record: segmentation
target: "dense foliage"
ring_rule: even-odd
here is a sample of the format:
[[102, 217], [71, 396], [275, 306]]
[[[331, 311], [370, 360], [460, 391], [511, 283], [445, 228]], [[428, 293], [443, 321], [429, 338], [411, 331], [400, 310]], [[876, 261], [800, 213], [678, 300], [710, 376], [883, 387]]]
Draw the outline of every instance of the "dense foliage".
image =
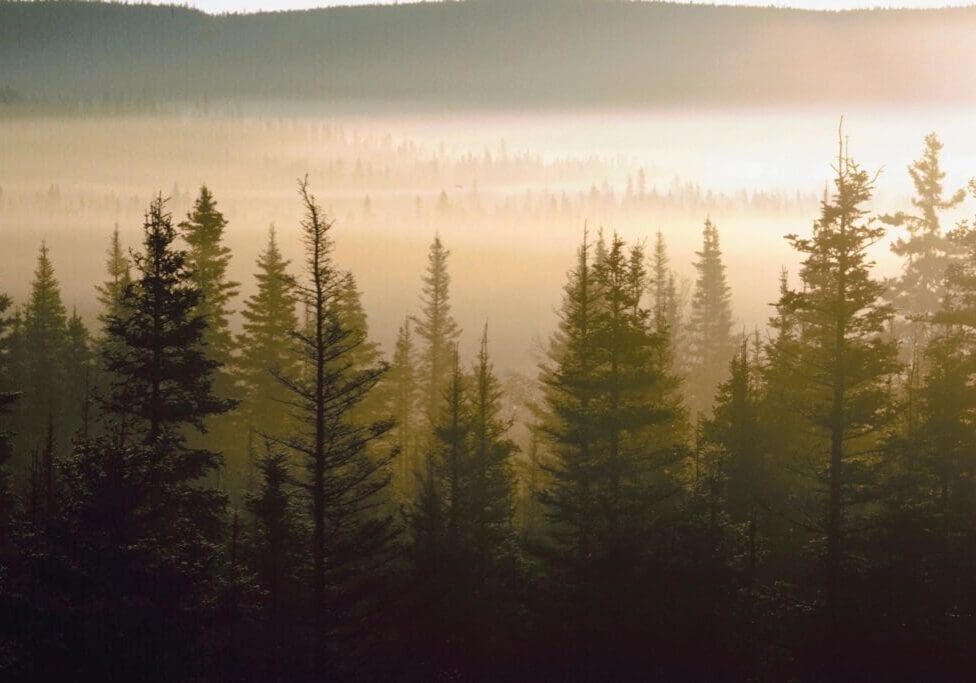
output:
[[[832, 184], [808, 235], [787, 237], [803, 261], [794, 287], [785, 271], [767, 330], [737, 337], [716, 225], [707, 219], [687, 316], [660, 233], [650, 253], [612, 233], [585, 234], [564, 285], [558, 321], [530, 390], [495, 370], [487, 324], [475, 353], [464, 355], [450, 304], [449, 251], [435, 236], [420, 286], [419, 311], [406, 314], [388, 361], [373, 340], [356, 280], [334, 257], [335, 224], [301, 181], [303, 260], [293, 265], [282, 256], [274, 229], [257, 263], [256, 290], [241, 306], [242, 332], [230, 333], [237, 284], [226, 280], [225, 220], [206, 186], [187, 220], [176, 228], [160, 195], [148, 206], [141, 248], [127, 256], [115, 231], [111, 238], [97, 331], [63, 305], [52, 248], [42, 243], [29, 296], [20, 303], [0, 294], [0, 669], [8, 680], [439, 680], [506, 679], [823, 680], [962, 679], [976, 664], [976, 228], [967, 221], [943, 231], [939, 214], [966, 199], [943, 194], [938, 139], [928, 136], [923, 158], [908, 169], [916, 187], [913, 212], [881, 217], [870, 212], [875, 179], [839, 145]], [[869, 250], [888, 235], [886, 223], [908, 227], [892, 250], [906, 259], [902, 277], [886, 282], [876, 277]]]

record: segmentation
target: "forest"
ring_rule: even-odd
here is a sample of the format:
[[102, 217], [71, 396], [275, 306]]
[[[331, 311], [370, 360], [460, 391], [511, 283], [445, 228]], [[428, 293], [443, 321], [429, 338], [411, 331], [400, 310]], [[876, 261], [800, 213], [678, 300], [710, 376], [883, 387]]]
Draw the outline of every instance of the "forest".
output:
[[[976, 222], [947, 219], [976, 199], [976, 179], [963, 188], [947, 185], [939, 137], [929, 134], [908, 173], [914, 194], [901, 212], [877, 214], [872, 207], [878, 174], [854, 160], [844, 135], [822, 157], [833, 176], [803, 233], [785, 236], [801, 265], [795, 274], [784, 271], [765, 327], [738, 328], [717, 223], [704, 218], [689, 299], [683, 303], [663, 233], [630, 243], [612, 230], [581, 226], [575, 258], [566, 264], [557, 319], [534, 377], [516, 388], [498, 374], [492, 320], [479, 327], [476, 347], [463, 348], [452, 304], [450, 245], [432, 234], [425, 270], [400, 286], [419, 290], [418, 307], [405, 311], [390, 354], [372, 339], [357, 277], [336, 256], [344, 226], [324, 208], [308, 175], [295, 186], [301, 221], [268, 230], [248, 294], [228, 274], [227, 221], [213, 192], [204, 184], [180, 216], [161, 192], [146, 206], [138, 244], [126, 249], [117, 228], [106, 233], [105, 275], [95, 286], [100, 310], [94, 326], [67, 308], [49, 244], [41, 242], [25, 297], [0, 296], [0, 669], [8, 680], [961, 680], [976, 664]], [[878, 276], [872, 250], [887, 242], [902, 266], [896, 278]], [[284, 257], [282, 240], [301, 240], [301, 257]]]
[[816, 12], [776, 7], [738, 7], [624, 0], [466, 0], [462, 2], [406, 2], [391, 6], [332, 7], [306, 11], [211, 15], [187, 7], [64, 0], [0, 1], [0, 101], [39, 109], [72, 106], [144, 108], [188, 101], [207, 107], [223, 101], [281, 101], [320, 102], [337, 109], [371, 105], [401, 110], [454, 111], [467, 107], [506, 110], [515, 108], [688, 107], [886, 104], [973, 104], [972, 36], [976, 26], [974, 8]]

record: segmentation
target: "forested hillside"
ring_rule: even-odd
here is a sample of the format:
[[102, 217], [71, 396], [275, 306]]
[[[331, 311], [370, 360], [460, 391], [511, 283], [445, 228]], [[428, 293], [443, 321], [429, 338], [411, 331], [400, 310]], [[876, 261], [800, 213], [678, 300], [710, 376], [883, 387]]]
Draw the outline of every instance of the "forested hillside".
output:
[[969, 102], [976, 90], [973, 68], [976, 9], [826, 13], [772, 8], [740, 8], [610, 0], [470, 0], [458, 3], [426, 3], [213, 17], [187, 8], [76, 2], [0, 2], [0, 103], [36, 98], [47, 101], [134, 102], [287, 99], [321, 102], [332, 105], [511, 106], [757, 105], [761, 104]]

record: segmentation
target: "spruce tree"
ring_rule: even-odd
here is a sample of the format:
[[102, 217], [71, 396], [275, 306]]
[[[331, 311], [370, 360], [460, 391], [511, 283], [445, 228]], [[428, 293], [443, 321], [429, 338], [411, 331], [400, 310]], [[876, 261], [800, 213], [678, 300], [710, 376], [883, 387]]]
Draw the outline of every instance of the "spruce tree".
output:
[[871, 263], [866, 250], [884, 236], [884, 229], [865, 217], [864, 203], [872, 197], [873, 178], [850, 158], [842, 141], [839, 146], [833, 195], [824, 200], [811, 237], [787, 236], [793, 247], [805, 257], [800, 274], [804, 289], [787, 292], [779, 304], [784, 314], [795, 316], [800, 326], [796, 355], [796, 383], [805, 385], [802, 413], [809, 426], [819, 434], [818, 449], [821, 456], [811, 463], [812, 471], [822, 485], [818, 495], [822, 517], [818, 524], [823, 534], [823, 598], [827, 616], [837, 620], [849, 595], [844, 587], [850, 538], [856, 529], [852, 496], [865, 469], [865, 459], [877, 443], [879, 429], [887, 419], [890, 402], [886, 381], [898, 368], [895, 345], [883, 337], [893, 309], [881, 301], [885, 285], [871, 277]]
[[364, 596], [362, 585], [376, 578], [397, 530], [382, 509], [382, 494], [389, 481], [389, 465], [395, 453], [379, 454], [369, 447], [392, 428], [391, 420], [367, 423], [354, 419], [354, 413], [383, 375], [384, 365], [356, 369], [352, 362], [362, 338], [340, 321], [340, 297], [343, 275], [333, 261], [332, 221], [326, 217], [304, 180], [299, 187], [305, 211], [301, 226], [305, 249], [304, 281], [296, 290], [308, 313], [309, 324], [292, 334], [305, 355], [308, 371], [292, 378], [279, 374], [304, 420], [305, 428], [280, 437], [280, 441], [304, 457], [311, 535], [308, 544], [315, 672], [318, 677], [340, 671], [341, 660], [354, 656], [354, 643], [341, 639], [352, 631], [361, 635]]
[[[229, 367], [234, 352], [234, 340], [229, 328], [230, 305], [232, 300], [238, 293], [239, 283], [228, 280], [227, 273], [231, 257], [230, 249], [223, 245], [224, 232], [227, 222], [207, 186], [203, 185], [192, 210], [178, 227], [188, 247], [186, 254], [186, 265], [191, 275], [191, 280], [200, 294], [194, 314], [203, 318], [206, 323], [203, 342], [207, 356], [219, 364], [218, 368]], [[218, 395], [229, 396], [229, 383], [219, 371], [215, 376]]]
[[486, 579], [503, 567], [504, 562], [511, 559], [514, 537], [513, 522], [515, 488], [513, 458], [519, 448], [506, 435], [512, 423], [502, 416], [502, 392], [488, 353], [488, 333], [486, 324], [471, 382], [471, 432], [473, 465], [470, 508], [472, 513], [472, 536], [479, 549], [476, 564]]
[[689, 404], [694, 412], [704, 412], [710, 408], [715, 389], [723, 378], [734, 350], [732, 330], [731, 291], [726, 282], [725, 271], [719, 244], [718, 228], [709, 220], [705, 220], [702, 249], [696, 253], [698, 259], [694, 265], [697, 272], [697, 278], [691, 304], [688, 337], [689, 347], [688, 396]]
[[[956, 610], [968, 615], [976, 604], [976, 583], [973, 579], [976, 526], [972, 522], [976, 509], [976, 467], [970, 455], [976, 447], [976, 386], [972, 383], [976, 372], [972, 352], [976, 345], [973, 327], [944, 323], [929, 331], [930, 338], [925, 350], [925, 371], [918, 394], [918, 427], [903, 444], [895, 440], [893, 472], [898, 481], [890, 487], [889, 512], [897, 556], [906, 557], [921, 550], [927, 557], [914, 566], [905, 568], [900, 585], [911, 585], [911, 592], [901, 596], [904, 607], [914, 605], [928, 610], [945, 632], [943, 637], [954, 630], [959, 636], [972, 626], [972, 620], [961, 621], [948, 616]], [[913, 519], [905, 517], [904, 510], [911, 510]]]
[[465, 375], [455, 352], [451, 372], [427, 460], [426, 471], [421, 475], [418, 494], [409, 516], [412, 525], [414, 571], [419, 593], [413, 597], [419, 604], [416, 613], [422, 624], [425, 655], [438, 667], [448, 666], [478, 671], [488, 662], [500, 639], [507, 637], [502, 619], [512, 611], [512, 592], [517, 584], [513, 525], [514, 477], [511, 460], [517, 446], [505, 436], [509, 425], [500, 415], [501, 392], [488, 356], [486, 331], [473, 372]]
[[675, 274], [671, 269], [665, 240], [663, 234], [657, 231], [648, 282], [648, 288], [651, 300], [651, 312], [655, 333], [669, 338], [665, 349], [667, 353], [665, 359], [676, 371], [684, 367], [686, 359], [683, 334], [682, 307]]
[[[200, 671], [199, 649], [213, 592], [213, 569], [220, 552], [224, 498], [201, 481], [220, 464], [217, 454], [186, 446], [187, 429], [202, 429], [205, 417], [227, 411], [231, 404], [212, 396], [212, 375], [217, 363], [206, 358], [201, 350], [205, 319], [194, 314], [200, 295], [191, 280], [184, 253], [173, 246], [177, 235], [161, 197], [155, 198], [147, 211], [144, 227], [144, 252], [134, 256], [136, 277], [124, 287], [117, 313], [106, 315], [105, 367], [113, 381], [101, 400], [107, 435], [96, 439], [83, 439], [61, 468], [63, 499], [48, 532], [66, 567], [83, 575], [70, 585], [80, 585], [95, 612], [81, 612], [82, 625], [117, 624], [103, 656], [90, 660], [92, 675], [123, 677], [148, 675], [146, 667], [162, 656], [168, 676], [191, 677]], [[127, 608], [128, 604], [147, 605], [151, 619]], [[102, 638], [97, 629], [84, 637]]]
[[13, 515], [15, 502], [13, 489], [11, 484], [9, 467], [13, 454], [13, 436], [8, 428], [9, 414], [19, 395], [15, 388], [11, 364], [10, 350], [13, 321], [9, 314], [12, 301], [6, 294], [0, 293], [0, 567], [5, 567], [9, 546], [9, 527]]
[[440, 399], [450, 374], [452, 348], [456, 343], [461, 331], [451, 315], [449, 290], [450, 278], [447, 269], [447, 262], [450, 252], [444, 248], [439, 236], [435, 236], [429, 252], [427, 272], [423, 279], [421, 315], [413, 318], [416, 333], [423, 342], [420, 359], [420, 368], [422, 380], [423, 400], [428, 419], [432, 422], [436, 422]]
[[66, 402], [65, 413], [67, 424], [72, 432], [79, 431], [82, 436], [87, 436], [93, 416], [92, 411], [92, 387], [95, 370], [95, 360], [89, 334], [77, 311], [73, 311], [67, 325], [66, 336], [66, 344], [64, 353], [65, 377], [64, 393]]
[[[345, 272], [340, 276], [335, 303], [335, 308], [338, 322], [349, 334], [349, 353], [341, 362], [348, 365], [348, 369], [353, 372], [367, 371], [383, 366], [383, 357], [378, 344], [370, 340], [367, 315], [361, 300], [361, 293], [352, 272]], [[383, 403], [381, 391], [374, 386], [352, 412], [353, 418], [365, 423], [379, 421], [391, 417]]]
[[245, 506], [252, 519], [246, 549], [247, 559], [263, 595], [261, 606], [259, 636], [262, 646], [258, 659], [260, 666], [259, 679], [278, 680], [301, 669], [296, 661], [301, 657], [297, 615], [301, 613], [302, 544], [303, 532], [294, 483], [289, 471], [287, 454], [273, 450], [269, 445], [267, 454], [258, 462], [259, 478], [258, 489], [245, 497]]
[[[659, 535], [665, 504], [680, 489], [679, 478], [683, 434], [676, 379], [668, 372], [662, 347], [668, 340], [655, 332], [650, 314], [636, 300], [646, 287], [643, 273], [633, 273], [631, 265], [644, 259], [628, 257], [623, 241], [614, 235], [603, 259], [591, 265], [588, 245], [584, 242], [567, 286], [559, 328], [550, 345], [549, 359], [542, 371], [543, 397], [540, 426], [551, 451], [545, 465], [548, 480], [539, 497], [547, 508], [549, 534], [541, 551], [551, 572], [548, 580], [567, 589], [564, 617], [587, 614], [580, 644], [588, 649], [587, 665], [599, 665], [608, 649], [636, 637], [637, 624], [614, 619], [626, 605], [650, 599], [653, 587], [644, 583], [652, 550], [662, 539]], [[608, 639], [604, 630], [614, 620], [620, 632], [616, 643]], [[636, 591], [623, 588], [638, 586], [649, 590]]]
[[63, 390], [65, 378], [64, 357], [67, 341], [67, 311], [62, 301], [60, 289], [46, 243], [42, 243], [28, 300], [23, 311], [22, 339], [18, 346], [22, 376], [21, 380], [25, 393], [23, 401], [19, 402], [17, 429], [23, 450], [38, 449], [46, 439], [53, 424], [55, 441], [66, 444], [70, 436], [69, 427], [63, 420], [65, 405]]
[[[216, 363], [212, 375], [212, 388], [215, 396], [236, 402], [238, 398], [232, 371], [235, 352], [234, 339], [229, 323], [232, 300], [238, 295], [239, 283], [229, 280], [227, 273], [231, 258], [231, 250], [224, 245], [224, 233], [227, 223], [208, 187], [203, 184], [192, 209], [178, 227], [186, 245], [186, 264], [192, 282], [200, 295], [192, 315], [201, 317], [206, 322], [201, 340], [203, 355]], [[195, 442], [212, 449], [224, 451], [228, 474], [227, 478], [232, 495], [237, 493], [239, 474], [245, 467], [244, 449], [237, 426], [236, 414], [223, 417], [217, 413], [205, 420], [207, 434], [196, 438]]]
[[384, 378], [382, 388], [388, 402], [388, 411], [395, 421], [393, 436], [394, 442], [400, 454], [395, 464], [393, 484], [393, 496], [401, 503], [413, 501], [418, 493], [416, 483], [423, 470], [418, 443], [420, 420], [418, 405], [420, 395], [417, 369], [415, 363], [415, 352], [410, 320], [406, 319], [399, 328], [388, 372]]
[[[941, 214], [959, 205], [965, 197], [964, 189], [957, 190], [947, 197], [944, 188], [945, 174], [941, 167], [940, 157], [943, 146], [933, 132], [925, 137], [922, 157], [907, 167], [916, 193], [911, 200], [915, 211], [911, 213], [902, 212], [883, 217], [884, 222], [896, 226], [903, 226], [908, 232], [907, 238], [900, 238], [891, 243], [892, 252], [905, 259], [902, 275], [890, 283], [889, 299], [900, 314], [909, 320], [929, 315], [938, 309], [942, 302], [946, 270], [956, 251], [941, 224]], [[920, 342], [924, 347], [924, 338]]]
[[102, 325], [106, 324], [110, 316], [118, 315], [124, 291], [131, 281], [131, 261], [122, 247], [118, 225], [116, 226], [112, 234], [109, 248], [107, 252], [106, 269], [108, 279], [96, 287], [98, 301], [101, 306], [99, 320]]
[[197, 312], [201, 294], [193, 281], [186, 259], [186, 253], [175, 246], [176, 232], [161, 196], [156, 197], [147, 211], [144, 226], [144, 251], [134, 256], [136, 277], [123, 291], [120, 313], [107, 316], [109, 342], [103, 350], [105, 366], [112, 378], [112, 385], [102, 404], [113, 428], [129, 443], [139, 443], [156, 448], [182, 461], [181, 476], [190, 480], [202, 476], [217, 466], [219, 458], [213, 453], [185, 448], [188, 427], [203, 431], [206, 418], [224, 413], [232, 407], [232, 403], [213, 394], [213, 376], [220, 363], [206, 356], [202, 341], [206, 328], [206, 319]]
[[132, 263], [122, 246], [117, 224], [112, 235], [107, 253], [106, 268], [107, 279], [96, 286], [97, 298], [100, 308], [98, 315], [99, 331], [94, 344], [97, 360], [94, 394], [103, 395], [111, 385], [112, 381], [102, 365], [105, 355], [106, 346], [112, 342], [112, 337], [106, 332], [110, 317], [123, 317], [122, 303], [124, 292], [131, 282], [131, 271]]
[[753, 367], [750, 359], [747, 341], [743, 340], [730, 362], [729, 378], [719, 386], [713, 416], [706, 424], [705, 430], [708, 441], [718, 447], [721, 460], [723, 503], [732, 520], [746, 526], [746, 567], [748, 576], [754, 577], [760, 550], [759, 546], [760, 516], [764, 514], [765, 502], [762, 496], [768, 491], [766, 453], [764, 452], [759, 420], [759, 406], [760, 396]]
[[[31, 537], [32, 551], [25, 559], [26, 592], [32, 596], [24, 639], [29, 645], [26, 674], [35, 681], [63, 677], [96, 680], [112, 679], [183, 680], [199, 677], [204, 670], [203, 652], [213, 597], [213, 565], [219, 553], [219, 515], [212, 508], [214, 497], [185, 478], [182, 464], [157, 446], [123, 442], [114, 436], [78, 440], [74, 451], [58, 461], [59, 503], [44, 522], [42, 533]], [[71, 637], [68, 648], [50, 625], [52, 616]]]
[[297, 326], [295, 282], [288, 271], [290, 262], [284, 259], [278, 247], [275, 230], [271, 227], [265, 249], [258, 259], [256, 277], [257, 291], [247, 299], [242, 310], [243, 330], [236, 343], [241, 353], [234, 363], [242, 398], [241, 411], [242, 421], [248, 431], [260, 435], [276, 434], [288, 422], [290, 411], [288, 404], [290, 394], [275, 376], [295, 377], [302, 363], [292, 335]]

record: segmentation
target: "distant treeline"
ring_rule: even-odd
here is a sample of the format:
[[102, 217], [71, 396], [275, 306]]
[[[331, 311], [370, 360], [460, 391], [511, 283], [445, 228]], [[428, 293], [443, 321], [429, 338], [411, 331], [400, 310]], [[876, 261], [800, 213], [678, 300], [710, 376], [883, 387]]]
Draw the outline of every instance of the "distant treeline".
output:
[[103, 103], [115, 107], [158, 107], [160, 102], [288, 98], [317, 101], [340, 107], [345, 104], [508, 107], [516, 104], [546, 106], [755, 105], [760, 104], [970, 102], [975, 85], [971, 47], [976, 25], [976, 9], [880, 10], [836, 13], [767, 8], [741, 8], [614, 0], [470, 0], [466, 2], [423, 3], [239, 15], [211, 16], [188, 8], [75, 1], [0, 2], [0, 86], [30, 101]]
[[[908, 168], [916, 192], [905, 212], [878, 217], [869, 212], [876, 178], [838, 145], [834, 181], [808, 234], [786, 237], [803, 259], [795, 286], [784, 272], [767, 330], [737, 334], [717, 226], [706, 219], [687, 316], [660, 232], [649, 253], [611, 233], [585, 234], [564, 281], [562, 304], [534, 386], [517, 397], [496, 376], [487, 324], [476, 353], [461, 357], [451, 301], [450, 252], [435, 236], [420, 283], [420, 307], [403, 321], [389, 357], [372, 341], [356, 280], [334, 257], [336, 225], [300, 180], [302, 259], [285, 260], [273, 229], [255, 267], [256, 292], [238, 303], [239, 284], [228, 277], [227, 222], [206, 186], [178, 224], [159, 195], [146, 210], [141, 248], [126, 253], [116, 230], [110, 239], [96, 331], [66, 309], [47, 244], [41, 247], [29, 296], [18, 304], [0, 294], [0, 671], [7, 680], [273, 681], [338, 680], [963, 680], [976, 664], [976, 229], [971, 222], [943, 227], [944, 214], [966, 202], [967, 188], [945, 188], [937, 136], [928, 135], [921, 158]], [[905, 264], [898, 278], [881, 282], [867, 253], [892, 225], [906, 230], [892, 248]], [[244, 324], [236, 335], [228, 322], [238, 304]], [[524, 439], [512, 435], [521, 411]]]

